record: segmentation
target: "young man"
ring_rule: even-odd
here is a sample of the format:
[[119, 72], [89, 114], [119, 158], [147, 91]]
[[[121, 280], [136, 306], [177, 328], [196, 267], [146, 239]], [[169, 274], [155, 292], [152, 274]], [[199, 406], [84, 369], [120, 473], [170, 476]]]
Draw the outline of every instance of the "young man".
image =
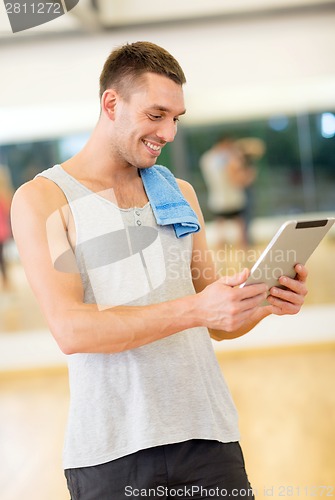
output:
[[[27, 276], [48, 321], [50, 329], [62, 351], [68, 355], [71, 396], [69, 419], [64, 452], [64, 467], [72, 499], [116, 500], [141, 496], [156, 498], [220, 498], [232, 495], [236, 498], [252, 497], [240, 449], [236, 410], [216, 360], [210, 338], [227, 339], [243, 335], [269, 314], [294, 314], [299, 311], [306, 293], [306, 268], [297, 265], [297, 279], [281, 278], [286, 290], [272, 288], [267, 307], [259, 307], [268, 292], [263, 284], [238, 288], [247, 277], [247, 269], [237, 275], [218, 279], [207, 248], [203, 219], [193, 187], [179, 179], [177, 188], [165, 170], [154, 166], [163, 147], [175, 137], [179, 117], [185, 113], [183, 93], [184, 74], [176, 60], [162, 48], [145, 41], [123, 46], [112, 52], [105, 64], [101, 77], [101, 115], [87, 145], [73, 158], [42, 173], [17, 191], [12, 206], [12, 222], [15, 237]], [[176, 224], [161, 223], [156, 210], [158, 205], [164, 211], [168, 206], [185, 229], [183, 217], [192, 209], [197, 215], [202, 230], [177, 239]], [[170, 188], [175, 195], [169, 203], [163, 204]], [[155, 181], [147, 191], [148, 174]]]

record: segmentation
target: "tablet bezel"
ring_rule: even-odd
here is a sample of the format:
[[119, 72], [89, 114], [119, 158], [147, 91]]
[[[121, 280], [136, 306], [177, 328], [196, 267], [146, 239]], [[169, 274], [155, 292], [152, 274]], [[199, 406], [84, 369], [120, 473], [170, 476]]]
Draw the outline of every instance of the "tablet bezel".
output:
[[[284, 288], [278, 281], [278, 278], [283, 275], [294, 278], [296, 274], [294, 268], [297, 263], [304, 265], [334, 224], [335, 218], [331, 217], [321, 219], [305, 220], [289, 220], [282, 224], [276, 233], [251, 269], [249, 277], [240, 287], [246, 286], [259, 283], [266, 283], [270, 289], [273, 286]], [[275, 258], [275, 254], [285, 256], [278, 266], [278, 259]]]

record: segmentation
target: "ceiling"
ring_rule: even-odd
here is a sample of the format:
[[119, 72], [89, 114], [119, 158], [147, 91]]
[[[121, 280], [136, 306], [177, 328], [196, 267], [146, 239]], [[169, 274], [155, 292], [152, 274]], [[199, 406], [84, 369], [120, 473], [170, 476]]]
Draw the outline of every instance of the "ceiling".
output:
[[[331, 4], [335, 6], [335, 0], [206, 0], [206, 3], [202, 0], [172, 0], [158, 4], [156, 0], [98, 0], [79, 0], [76, 6], [64, 15], [44, 24], [22, 31], [13, 34], [3, 1], [0, 5], [0, 43], [15, 43], [26, 38], [60, 36], [71, 33], [79, 34], [104, 32], [110, 30], [122, 30], [132, 26], [172, 24], [220, 18], [230, 20], [253, 16], [273, 15], [289, 11], [305, 10], [329, 8]], [[58, 0], [63, 6], [65, 11], [69, 0]], [[71, 0], [73, 5], [77, 0]]]

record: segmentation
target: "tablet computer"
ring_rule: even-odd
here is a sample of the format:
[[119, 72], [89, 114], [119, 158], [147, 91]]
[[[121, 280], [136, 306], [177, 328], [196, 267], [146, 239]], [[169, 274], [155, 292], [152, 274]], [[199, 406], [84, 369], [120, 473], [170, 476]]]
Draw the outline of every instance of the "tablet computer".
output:
[[270, 289], [273, 286], [284, 288], [278, 281], [278, 278], [283, 275], [294, 278], [296, 274], [294, 268], [297, 263], [304, 265], [316, 248], [335, 222], [335, 218], [327, 218], [319, 220], [291, 220], [286, 222], [282, 225], [254, 265], [246, 282], [241, 285], [241, 287], [252, 284], [262, 283], [266, 283]]

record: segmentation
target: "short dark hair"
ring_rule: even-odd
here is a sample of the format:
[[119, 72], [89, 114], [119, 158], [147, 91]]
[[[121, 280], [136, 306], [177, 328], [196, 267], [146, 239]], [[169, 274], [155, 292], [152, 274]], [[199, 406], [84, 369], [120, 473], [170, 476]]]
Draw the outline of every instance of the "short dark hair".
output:
[[106, 89], [113, 87], [116, 90], [126, 99], [130, 86], [133, 82], [137, 84], [144, 74], [149, 72], [165, 76], [178, 84], [182, 85], [187, 82], [184, 73], [181, 67], [175, 58], [167, 51], [161, 47], [153, 43], [145, 41], [140, 41], [133, 43], [124, 45], [112, 51], [105, 63], [100, 76], [100, 98]]

